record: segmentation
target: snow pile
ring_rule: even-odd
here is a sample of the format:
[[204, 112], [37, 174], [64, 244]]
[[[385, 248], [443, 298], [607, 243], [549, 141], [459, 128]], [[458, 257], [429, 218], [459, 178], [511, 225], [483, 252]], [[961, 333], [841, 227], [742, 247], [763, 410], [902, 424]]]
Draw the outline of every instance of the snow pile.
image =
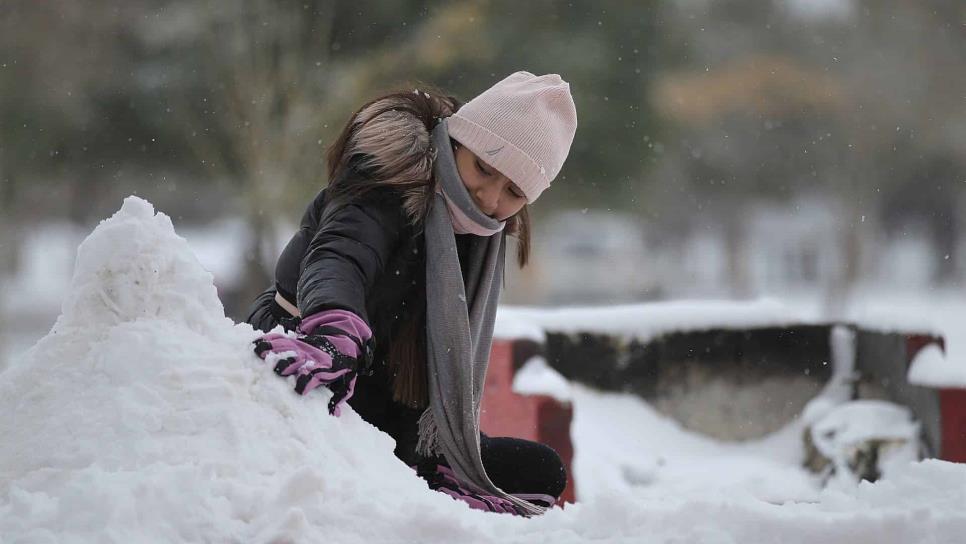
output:
[[913, 420], [911, 412], [907, 408], [880, 400], [857, 400], [839, 406], [831, 410], [812, 425], [810, 431], [812, 441], [817, 449], [835, 468], [833, 481], [838, 485], [854, 483], [854, 467], [849, 466], [862, 455], [874, 451], [875, 455], [874, 463], [886, 477], [897, 468], [901, 468], [918, 459], [920, 426]]
[[570, 382], [549, 365], [544, 357], [536, 356], [531, 358], [515, 373], [512, 385], [513, 392], [522, 395], [546, 395], [552, 397], [561, 402], [570, 402], [572, 398], [572, 388]]
[[[24, 360], [0, 376], [0, 482], [0, 531], [5, 541], [56, 542], [108, 539], [119, 541], [304, 541], [323, 533], [339, 542], [364, 541], [367, 534], [396, 534], [407, 541], [427, 538], [426, 526], [401, 523], [420, 514], [431, 527], [444, 523], [459, 533], [459, 525], [448, 523], [466, 510], [447, 497], [433, 493], [392, 456], [393, 442], [350, 411], [338, 420], [325, 412], [326, 393], [301, 398], [250, 351], [253, 328], [226, 320], [209, 273], [200, 266], [183, 239], [175, 235], [170, 220], [141, 199], [128, 198], [119, 212], [101, 224], [80, 246], [69, 296], [52, 331], [25, 355]], [[412, 497], [401, 503], [393, 497]]]
[[594, 503], [609, 494], [642, 495], [658, 498], [697, 496], [710, 492], [776, 503], [817, 500], [821, 487], [816, 479], [800, 466], [802, 426], [796, 423], [766, 439], [741, 443], [719, 441], [683, 428], [672, 418], [662, 415], [647, 403], [632, 394], [599, 392], [574, 383], [574, 416], [572, 433], [575, 440], [574, 472], [578, 501]]
[[966, 387], [966, 365], [956, 365], [953, 361], [948, 359], [939, 345], [935, 344], [929, 344], [921, 349], [916, 355], [911, 363], [907, 376], [909, 383], [922, 386], [939, 387]]
[[540, 342], [545, 340], [545, 331], [574, 333], [624, 334], [644, 341], [675, 332], [707, 330], [717, 328], [732, 329], [814, 322], [810, 313], [772, 299], [763, 299], [750, 302], [724, 301], [680, 301], [598, 307], [541, 308], [501, 306], [498, 311], [494, 336], [500, 338], [525, 338]]
[[622, 542], [689, 542], [734, 543], [740, 542], [827, 543], [959, 543], [966, 528], [966, 513], [958, 502], [966, 496], [966, 466], [934, 460], [901, 464], [878, 482], [822, 489], [817, 479], [801, 467], [803, 421], [799, 421], [763, 440], [743, 443], [723, 443], [689, 432], [633, 395], [599, 392], [574, 384], [575, 476], [579, 505], [560, 514], [582, 518], [598, 527], [609, 523], [614, 530], [581, 533]]
[[917, 460], [919, 456], [920, 427], [908, 408], [881, 400], [852, 400], [852, 391], [856, 377], [855, 366], [857, 348], [855, 331], [848, 326], [840, 325], [833, 328], [830, 339], [833, 363], [833, 375], [821, 392], [806, 405], [798, 421], [798, 425], [807, 427], [809, 442], [807, 462], [827, 480], [826, 485], [837, 487], [853, 487], [859, 478], [875, 479]]
[[[648, 473], [650, 465], [630, 466], [627, 472], [638, 477], [635, 489], [601, 489], [586, 501], [532, 520], [476, 512], [446, 496], [432, 492], [392, 454], [393, 442], [347, 409], [338, 419], [326, 415], [327, 391], [301, 398], [250, 351], [256, 331], [225, 319], [210, 278], [167, 219], [142, 200], [129, 197], [116, 215], [100, 224], [79, 248], [73, 280], [59, 319], [50, 333], [0, 376], [0, 535], [4, 542], [485, 542], [855, 542], [856, 535], [880, 543], [957, 541], [966, 530], [966, 467], [935, 461], [905, 465], [880, 483], [820, 494], [794, 478], [785, 478], [787, 493], [778, 488], [750, 494], [738, 488], [671, 488], [649, 485], [646, 481], [676, 480], [696, 465], [681, 462], [676, 469]], [[596, 440], [643, 460], [661, 444], [662, 435], [634, 412], [625, 413], [607, 397], [576, 396], [577, 412], [601, 401], [613, 426], [596, 425]], [[594, 464], [607, 467], [614, 457], [584, 457], [575, 473], [581, 479]], [[594, 453], [579, 434], [587, 431], [576, 420], [577, 450]], [[763, 500], [807, 499], [810, 503], [772, 504]], [[750, 464], [743, 480], [755, 482]], [[724, 472], [731, 466], [723, 461], [714, 470]], [[636, 428], [634, 438], [620, 434]]]

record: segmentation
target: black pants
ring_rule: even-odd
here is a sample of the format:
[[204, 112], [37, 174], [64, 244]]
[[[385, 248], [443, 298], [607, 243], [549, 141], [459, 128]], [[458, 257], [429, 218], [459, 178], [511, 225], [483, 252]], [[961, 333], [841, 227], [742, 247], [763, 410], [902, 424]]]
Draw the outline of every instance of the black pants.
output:
[[542, 494], [558, 498], [563, 492], [567, 482], [567, 472], [557, 452], [548, 446], [540, 443], [522, 439], [507, 437], [491, 437], [481, 435], [481, 451], [483, 464], [487, 474], [496, 486], [510, 494]]
[[[495, 485], [507, 493], [520, 494], [538, 494], [559, 497], [566, 486], [567, 474], [562, 461], [556, 451], [541, 443], [511, 437], [490, 437], [481, 433], [481, 456], [486, 472]], [[246, 321], [258, 330], [269, 331], [281, 322], [286, 329], [294, 328], [287, 323], [292, 317], [274, 301], [275, 289], [270, 289], [257, 297], [250, 310]], [[420, 413], [414, 412], [412, 424], [400, 427], [414, 427], [406, 434], [415, 440], [415, 421]], [[383, 421], [367, 421], [385, 432], [389, 426]], [[438, 460], [426, 460], [427, 463], [434, 463]], [[404, 437], [393, 437], [398, 441]]]

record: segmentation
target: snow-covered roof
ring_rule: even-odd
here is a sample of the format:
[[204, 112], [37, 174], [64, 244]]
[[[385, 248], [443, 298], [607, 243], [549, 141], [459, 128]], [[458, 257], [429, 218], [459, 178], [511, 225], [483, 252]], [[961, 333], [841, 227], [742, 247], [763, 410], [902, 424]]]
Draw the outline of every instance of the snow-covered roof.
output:
[[771, 299], [762, 299], [750, 302], [705, 300], [662, 302], [625, 305], [549, 308], [501, 306], [498, 310], [494, 337], [507, 339], [524, 338], [542, 342], [545, 338], [545, 332], [610, 334], [630, 336], [645, 341], [670, 333], [718, 329], [735, 329], [808, 323], [816, 322], [809, 312]]
[[966, 388], [966, 367], [959, 361], [948, 358], [938, 344], [931, 344], [922, 348], [914, 358], [908, 370], [907, 379], [910, 384], [931, 387], [951, 387]]

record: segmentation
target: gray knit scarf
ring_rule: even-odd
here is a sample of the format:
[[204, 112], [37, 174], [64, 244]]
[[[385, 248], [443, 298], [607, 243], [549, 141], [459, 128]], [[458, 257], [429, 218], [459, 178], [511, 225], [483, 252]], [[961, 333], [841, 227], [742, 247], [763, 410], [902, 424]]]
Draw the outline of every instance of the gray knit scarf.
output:
[[473, 201], [459, 177], [445, 119], [434, 128], [432, 136], [436, 154], [434, 172], [443, 194], [435, 194], [425, 223], [427, 306], [427, 351], [429, 406], [420, 418], [417, 451], [426, 456], [442, 454], [460, 479], [480, 492], [509, 500], [531, 514], [541, 514], [546, 510], [506, 493], [494, 485], [487, 475], [481, 459], [479, 419], [481, 399], [491, 346], [493, 329], [505, 258], [505, 232], [486, 237], [473, 236], [469, 249], [465, 254], [467, 275], [464, 283], [452, 222], [447, 207], [447, 198], [475, 222], [491, 231], [499, 228], [499, 222], [482, 213]]

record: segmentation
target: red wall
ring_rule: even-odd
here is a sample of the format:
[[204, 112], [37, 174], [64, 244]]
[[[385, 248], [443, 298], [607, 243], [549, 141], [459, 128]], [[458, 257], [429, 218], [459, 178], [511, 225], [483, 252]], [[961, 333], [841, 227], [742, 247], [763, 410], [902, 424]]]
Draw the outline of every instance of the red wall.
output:
[[[939, 397], [941, 424], [941, 437], [939, 458], [948, 461], [966, 463], [966, 389], [958, 388], [939, 388], [938, 393]], [[929, 335], [909, 335], [906, 340], [908, 364], [911, 364], [919, 350], [931, 344], [938, 344], [945, 352], [945, 342], [943, 338]]]
[[572, 469], [573, 449], [570, 433], [572, 417], [572, 406], [568, 403], [563, 403], [551, 397], [542, 395], [518, 395], [512, 391], [512, 382], [515, 371], [513, 341], [505, 340], [495, 340], [492, 347], [481, 409], [480, 423], [482, 431], [491, 436], [508, 436], [540, 442], [552, 447], [560, 455], [568, 474], [568, 484], [558, 503], [575, 502], [575, 492]]

